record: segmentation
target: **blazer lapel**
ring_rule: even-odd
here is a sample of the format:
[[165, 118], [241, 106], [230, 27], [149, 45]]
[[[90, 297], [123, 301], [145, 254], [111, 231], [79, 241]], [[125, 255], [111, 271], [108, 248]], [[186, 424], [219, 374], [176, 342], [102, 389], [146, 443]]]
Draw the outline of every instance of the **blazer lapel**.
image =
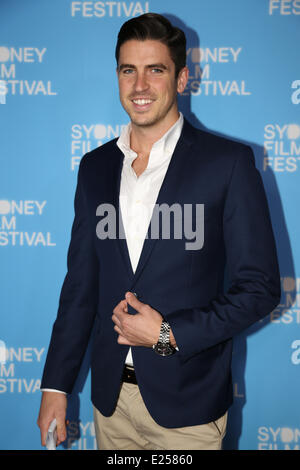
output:
[[115, 155], [112, 155], [112, 162], [113, 166], [112, 171], [112, 176], [113, 200], [113, 205], [115, 209], [116, 213], [116, 241], [118, 249], [119, 250], [127, 272], [129, 277], [129, 279], [133, 279], [134, 274], [132, 268], [127, 244], [125, 234], [122, 218], [119, 201], [121, 178], [123, 163], [124, 156], [120, 149], [115, 144]]
[[[156, 208], [163, 203], [171, 205], [177, 202], [176, 195], [184, 174], [185, 167], [189, 164], [188, 160], [191, 152], [190, 147], [192, 143], [192, 128], [189, 123], [185, 121], [181, 136], [176, 146], [161, 187], [156, 202]], [[153, 219], [153, 214], [148, 229], [147, 237], [145, 240], [139, 261], [132, 282], [132, 286], [135, 284], [149, 258], [157, 240], [152, 238], [150, 232], [151, 222]]]

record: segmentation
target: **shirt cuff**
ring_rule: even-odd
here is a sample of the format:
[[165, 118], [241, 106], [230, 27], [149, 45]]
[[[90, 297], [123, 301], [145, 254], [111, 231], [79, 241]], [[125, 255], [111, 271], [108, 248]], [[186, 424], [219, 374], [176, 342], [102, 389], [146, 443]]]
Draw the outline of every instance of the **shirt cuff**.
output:
[[44, 388], [40, 390], [43, 392], [46, 392], [44, 391], [51, 392], [55, 392], [67, 395], [67, 393], [66, 392], [54, 389], [53, 389]]

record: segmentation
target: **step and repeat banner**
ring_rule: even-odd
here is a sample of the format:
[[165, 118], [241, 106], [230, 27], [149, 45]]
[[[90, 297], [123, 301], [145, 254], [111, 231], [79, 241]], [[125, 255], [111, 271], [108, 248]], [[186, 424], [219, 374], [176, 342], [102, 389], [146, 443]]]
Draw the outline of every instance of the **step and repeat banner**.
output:
[[[266, 189], [277, 245], [281, 273], [282, 297], [279, 306], [263, 320], [235, 338], [233, 360], [234, 403], [230, 411], [225, 449], [254, 450], [300, 450], [300, 246], [299, 242], [300, 164], [300, 0], [183, 0], [115, 1], [28, 0], [0, 0], [0, 258], [1, 311], [0, 324], [0, 449], [41, 449], [39, 430], [36, 424], [41, 397], [40, 382], [53, 323], [56, 315], [60, 290], [66, 271], [66, 258], [73, 216], [73, 201], [79, 162], [84, 153], [119, 135], [128, 118], [119, 102], [114, 52], [117, 34], [123, 22], [132, 17], [148, 12], [162, 13], [185, 31], [187, 38], [187, 57], [190, 76], [187, 89], [179, 100], [181, 111], [195, 126], [251, 145]], [[96, 445], [90, 398], [89, 349], [68, 406], [68, 439], [59, 447], [63, 450], [93, 450]], [[259, 244], [260, 226], [255, 233]]]

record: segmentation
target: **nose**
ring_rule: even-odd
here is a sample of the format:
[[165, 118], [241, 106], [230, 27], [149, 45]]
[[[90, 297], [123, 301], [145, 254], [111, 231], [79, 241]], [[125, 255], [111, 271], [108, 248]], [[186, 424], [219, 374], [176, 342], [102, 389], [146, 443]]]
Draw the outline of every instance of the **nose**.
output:
[[135, 89], [135, 90], [139, 92], [147, 90], [149, 85], [147, 79], [146, 74], [143, 72], [139, 72], [136, 74]]

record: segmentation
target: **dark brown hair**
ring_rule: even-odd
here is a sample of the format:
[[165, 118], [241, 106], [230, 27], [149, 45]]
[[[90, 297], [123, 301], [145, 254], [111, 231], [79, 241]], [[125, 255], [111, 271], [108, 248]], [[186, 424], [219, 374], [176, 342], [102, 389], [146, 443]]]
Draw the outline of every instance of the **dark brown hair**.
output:
[[177, 77], [180, 71], [186, 64], [186, 38], [184, 32], [180, 29], [172, 25], [168, 19], [161, 15], [153, 13], [147, 13], [137, 17], [135, 17], [125, 22], [122, 26], [119, 32], [115, 52], [115, 56], [118, 65], [121, 44], [133, 39], [142, 41], [147, 40], [157, 40], [166, 45], [169, 49], [170, 55], [175, 65], [175, 76]]

